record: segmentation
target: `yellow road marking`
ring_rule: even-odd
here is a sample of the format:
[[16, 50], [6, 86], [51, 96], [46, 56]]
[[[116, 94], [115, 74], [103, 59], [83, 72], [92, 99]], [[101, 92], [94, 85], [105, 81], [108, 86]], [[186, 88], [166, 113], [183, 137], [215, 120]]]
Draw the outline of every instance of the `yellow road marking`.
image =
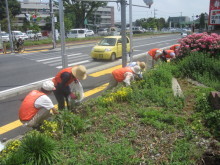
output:
[[88, 91], [84, 93], [85, 97], [88, 97], [103, 90], [107, 87], [108, 83], [104, 84], [98, 87]]
[[94, 77], [98, 77], [112, 72], [114, 70], [122, 67], [122, 65], [120, 65], [107, 69], [105, 69], [105, 70], [90, 74], [88, 75]]
[[[21, 120], [17, 120], [1, 127], [0, 128], [0, 135], [12, 130], [23, 125], [20, 121]], [[84, 93], [85, 97], [88, 97], [103, 90], [107, 87], [108, 83], [104, 84], [98, 87], [88, 91]], [[55, 107], [56, 109], [58, 105], [56, 103]]]
[[[1, 127], [0, 128], [0, 135], [12, 130], [16, 128], [21, 126], [22, 125], [24, 124], [19, 121], [21, 120], [17, 120]], [[84, 93], [85, 97], [88, 97], [105, 89], [108, 84], [107, 82], [106, 84], [104, 84], [98, 87], [88, 91]], [[55, 107], [56, 108], [59, 106], [56, 104]]]
[[0, 135], [12, 130], [24, 124], [19, 121], [21, 120], [17, 120], [1, 127], [0, 128]]

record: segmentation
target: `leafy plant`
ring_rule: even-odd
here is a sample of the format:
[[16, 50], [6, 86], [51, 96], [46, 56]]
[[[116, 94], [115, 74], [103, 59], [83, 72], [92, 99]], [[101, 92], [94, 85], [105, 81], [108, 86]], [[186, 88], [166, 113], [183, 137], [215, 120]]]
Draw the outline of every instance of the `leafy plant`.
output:
[[79, 116], [78, 116], [67, 110], [64, 110], [59, 113], [61, 114], [56, 115], [55, 121], [57, 121], [59, 128], [62, 132], [67, 134], [74, 135], [75, 135], [84, 131], [89, 125], [89, 121], [84, 119]]
[[21, 165], [26, 164], [26, 165], [30, 164], [43, 165], [47, 165], [54, 164], [58, 159], [57, 143], [51, 138], [40, 133], [36, 131], [32, 131], [25, 135], [26, 136], [22, 139], [20, 147], [16, 150], [16, 151], [9, 155], [5, 161], [6, 165], [12, 165], [16, 164], [17, 165]]
[[58, 133], [58, 129], [59, 131], [58, 127], [58, 123], [54, 121], [50, 121], [44, 120], [43, 124], [40, 126], [40, 131], [47, 135], [48, 136], [53, 137], [57, 135]]

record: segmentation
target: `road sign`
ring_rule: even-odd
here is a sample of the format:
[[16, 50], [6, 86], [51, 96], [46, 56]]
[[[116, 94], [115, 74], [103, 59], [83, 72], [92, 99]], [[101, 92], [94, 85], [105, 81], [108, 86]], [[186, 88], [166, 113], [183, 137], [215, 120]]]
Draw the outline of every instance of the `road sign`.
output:
[[209, 25], [220, 25], [220, 2], [215, 0], [210, 0], [210, 5], [209, 14], [210, 12], [209, 17]]

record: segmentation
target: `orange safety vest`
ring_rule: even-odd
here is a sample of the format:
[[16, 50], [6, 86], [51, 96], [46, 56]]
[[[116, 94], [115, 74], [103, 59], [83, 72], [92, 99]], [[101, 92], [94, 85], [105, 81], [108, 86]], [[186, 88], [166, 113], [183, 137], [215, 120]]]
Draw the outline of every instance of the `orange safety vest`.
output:
[[113, 71], [112, 74], [117, 81], [117, 82], [121, 82], [125, 79], [124, 75], [127, 71], [128, 72], [134, 73], [133, 72], [130, 67], [123, 67], [125, 68], [120, 68]]
[[19, 112], [19, 119], [23, 121], [27, 121], [32, 119], [35, 114], [40, 110], [38, 109], [34, 106], [35, 101], [41, 96], [46, 94], [40, 91], [34, 90], [30, 92], [25, 98], [20, 107]]
[[[71, 74], [72, 76], [72, 67], [69, 67], [67, 68], [62, 69], [59, 73], [58, 71], [57, 75], [51, 80], [53, 81], [55, 86], [57, 86], [58, 83], [61, 83], [62, 79], [61, 81], [61, 74], [65, 72], [67, 72]], [[67, 86], [73, 82], [73, 81], [77, 80], [75, 77], [71, 76], [70, 80], [64, 85]]]
[[162, 50], [158, 48], [153, 48], [155, 49], [150, 49], [148, 52], [149, 55], [153, 58], [155, 58], [156, 52], [157, 50], [161, 50], [162, 52]]
[[174, 51], [178, 48], [176, 47], [180, 47], [180, 44], [175, 44], [171, 46], [170, 49], [170, 50], [174, 50]]
[[175, 54], [176, 53], [172, 50], [164, 50], [168, 53], [164, 56], [167, 58], [172, 58], [174, 57], [169, 54], [173, 53]]

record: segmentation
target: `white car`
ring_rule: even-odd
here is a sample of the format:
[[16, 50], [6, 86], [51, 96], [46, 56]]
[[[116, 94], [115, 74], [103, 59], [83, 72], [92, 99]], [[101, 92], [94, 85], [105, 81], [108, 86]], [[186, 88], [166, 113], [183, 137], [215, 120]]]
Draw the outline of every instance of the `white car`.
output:
[[86, 33], [86, 37], [90, 36], [94, 36], [94, 31], [92, 30], [87, 30]]
[[42, 33], [40, 32], [39, 32], [35, 34], [39, 37], [42, 37]]
[[33, 30], [29, 30], [26, 32], [28, 37], [31, 39], [36, 37], [40, 38], [38, 37], [42, 37], [42, 34], [40, 32], [34, 33], [34, 31]]
[[188, 34], [184, 32], [181, 33], [182, 38], [186, 37]]
[[17, 39], [21, 38], [22, 40], [26, 40], [24, 39], [25, 37], [21, 31], [12, 31], [12, 35], [13, 39], [19, 40]]
[[22, 33], [23, 35], [23, 39], [26, 40], [29, 38], [27, 34], [26, 33]]
[[1, 32], [0, 34], [0, 38], [1, 37], [3, 42], [9, 42], [9, 34], [4, 32]]

